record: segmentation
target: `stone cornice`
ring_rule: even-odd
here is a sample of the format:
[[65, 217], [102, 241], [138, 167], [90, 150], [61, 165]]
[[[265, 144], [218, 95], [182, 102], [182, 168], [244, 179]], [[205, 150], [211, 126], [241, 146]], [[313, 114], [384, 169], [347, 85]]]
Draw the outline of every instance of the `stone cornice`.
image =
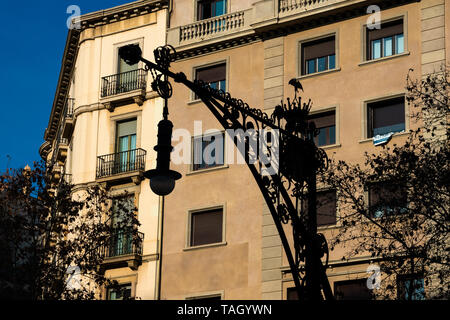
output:
[[106, 9], [80, 16], [81, 30], [111, 23], [154, 12], [169, 6], [169, 0], [142, 0], [129, 3], [112, 8]]
[[48, 125], [44, 135], [44, 140], [48, 141], [52, 141], [55, 137], [57, 130], [64, 108], [65, 103], [69, 93], [70, 85], [77, 56], [80, 31], [71, 28], [68, 33], [66, 44], [62, 60], [57, 87], [52, 108]]

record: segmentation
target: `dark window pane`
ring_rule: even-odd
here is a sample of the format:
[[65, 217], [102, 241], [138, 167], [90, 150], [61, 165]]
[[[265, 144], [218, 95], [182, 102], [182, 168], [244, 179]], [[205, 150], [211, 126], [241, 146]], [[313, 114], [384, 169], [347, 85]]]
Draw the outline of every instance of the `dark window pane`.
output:
[[225, 14], [227, 5], [226, 6], [227, 1], [225, 0], [203, 0], [198, 2], [198, 20], [206, 19], [217, 16]]
[[424, 280], [421, 276], [417, 275], [398, 275], [397, 285], [398, 295], [399, 299], [404, 300], [425, 300]]
[[294, 287], [289, 287], [291, 288], [287, 288], [287, 300], [299, 300], [297, 289]]
[[[226, 64], [215, 65], [210, 67], [202, 68], [197, 69], [195, 77], [196, 80], [201, 80], [207, 83], [215, 89], [220, 89], [226, 91], [225, 85], [226, 81]], [[195, 98], [198, 99], [197, 95]]]
[[328, 128], [321, 128], [319, 131], [319, 133], [316, 139], [317, 139], [317, 145], [319, 146], [323, 146], [327, 144], [327, 140]]
[[336, 190], [331, 190], [329, 191], [317, 192], [317, 226], [336, 225]]
[[331, 145], [336, 144], [336, 128], [335, 126], [331, 126], [330, 128], [329, 126], [329, 133], [330, 139], [329, 144]]
[[216, 3], [214, 4], [215, 8], [214, 16], [219, 16], [225, 14], [226, 10], [225, 4], [226, 6], [226, 0], [219, 0], [214, 2]]
[[334, 292], [336, 300], [372, 300], [372, 295], [371, 291], [367, 287], [367, 279], [356, 279], [358, 280], [339, 281], [334, 283]]
[[226, 64], [221, 64], [217, 65], [214, 65], [214, 66], [197, 69], [196, 74], [196, 80], [201, 80], [205, 82], [210, 83], [221, 81], [226, 79]]
[[222, 242], [222, 230], [223, 216], [222, 209], [218, 210], [214, 210], [192, 213], [191, 218], [191, 237], [190, 246], [196, 246], [214, 243], [218, 243]]
[[320, 57], [322, 58], [318, 58], [318, 72], [324, 71], [327, 70], [327, 57]]
[[383, 183], [375, 183], [369, 186], [369, 208], [371, 216], [378, 218], [387, 215], [391, 215], [400, 213], [404, 212], [407, 208], [407, 193], [405, 187], [395, 183], [381, 182]]
[[225, 138], [223, 133], [213, 136], [195, 138], [194, 141], [193, 170], [197, 170], [221, 166], [224, 164], [224, 142]]
[[307, 72], [305, 73], [309, 74], [317, 72], [316, 71], [316, 59], [312, 59], [307, 61]]
[[335, 56], [336, 58], [335, 54], [331, 55], [329, 57], [329, 68], [327, 69], [335, 69], [336, 65], [335, 60]]
[[332, 112], [327, 112], [313, 115], [309, 117], [309, 121], [313, 121], [319, 130], [319, 135], [315, 139], [315, 143], [319, 146], [323, 146], [337, 143], [336, 142], [335, 135], [335, 111], [330, 111]]
[[368, 137], [372, 137], [378, 135], [380, 135], [392, 132], [400, 132], [405, 130], [405, 108], [404, 97], [397, 98], [368, 104]]
[[108, 295], [107, 299], [110, 300], [126, 300], [130, 298], [131, 296], [131, 284], [124, 284], [119, 287], [119, 290], [109, 289], [108, 290]]

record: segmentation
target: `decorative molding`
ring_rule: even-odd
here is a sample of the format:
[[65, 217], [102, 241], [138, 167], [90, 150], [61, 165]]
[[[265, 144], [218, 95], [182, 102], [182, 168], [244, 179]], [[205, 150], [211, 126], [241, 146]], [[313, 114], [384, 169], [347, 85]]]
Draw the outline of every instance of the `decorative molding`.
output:
[[112, 8], [82, 15], [80, 18], [81, 30], [84, 30], [88, 28], [92, 28], [128, 19], [143, 15], [169, 7], [169, 0], [142, 0], [129, 3]]

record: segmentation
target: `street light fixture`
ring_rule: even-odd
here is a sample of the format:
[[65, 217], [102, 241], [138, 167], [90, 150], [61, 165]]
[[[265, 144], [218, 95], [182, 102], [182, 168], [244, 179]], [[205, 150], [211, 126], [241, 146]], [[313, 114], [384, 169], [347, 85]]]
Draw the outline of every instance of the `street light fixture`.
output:
[[181, 178], [181, 174], [175, 171], [169, 169], [170, 163], [170, 154], [173, 148], [171, 144], [172, 131], [173, 125], [171, 121], [163, 118], [158, 125], [158, 144], [153, 148], [157, 153], [157, 164], [155, 169], [144, 172], [144, 177], [150, 179], [150, 186], [153, 192], [158, 195], [163, 196], [170, 194], [175, 186], [175, 181]]

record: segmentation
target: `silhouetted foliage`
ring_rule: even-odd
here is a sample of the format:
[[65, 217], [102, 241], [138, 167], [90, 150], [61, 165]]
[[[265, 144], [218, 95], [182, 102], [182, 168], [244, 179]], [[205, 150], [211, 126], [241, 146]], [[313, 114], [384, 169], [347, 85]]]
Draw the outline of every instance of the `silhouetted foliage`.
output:
[[414, 80], [408, 74], [407, 83], [407, 99], [410, 109], [412, 127], [403, 144], [383, 146], [378, 153], [371, 154], [365, 153], [363, 164], [352, 164], [332, 159], [330, 168], [320, 179], [323, 184], [337, 190], [338, 220], [339, 229], [330, 241], [330, 247], [344, 246], [347, 252], [342, 259], [347, 259], [357, 256], [369, 256], [381, 267], [382, 277], [381, 288], [373, 292], [378, 299], [437, 299], [450, 297], [449, 283], [450, 267], [449, 209], [450, 205], [450, 174], [449, 170], [450, 150], [447, 137], [449, 133], [448, 123], [450, 88], [450, 73], [448, 68], [418, 81]]
[[112, 199], [108, 193], [98, 185], [89, 186], [77, 192], [73, 192], [73, 187], [63, 179], [56, 185], [52, 185], [47, 171], [43, 162], [39, 162], [31, 169], [9, 170], [0, 177], [0, 299], [94, 299], [102, 286], [118, 289], [118, 283], [106, 278], [100, 266], [104, 258], [101, 248], [109, 243], [114, 230], [126, 227], [136, 229], [138, 225], [134, 212], [136, 208], [120, 207], [121, 217], [120, 221], [111, 224], [113, 213], [110, 208]]

